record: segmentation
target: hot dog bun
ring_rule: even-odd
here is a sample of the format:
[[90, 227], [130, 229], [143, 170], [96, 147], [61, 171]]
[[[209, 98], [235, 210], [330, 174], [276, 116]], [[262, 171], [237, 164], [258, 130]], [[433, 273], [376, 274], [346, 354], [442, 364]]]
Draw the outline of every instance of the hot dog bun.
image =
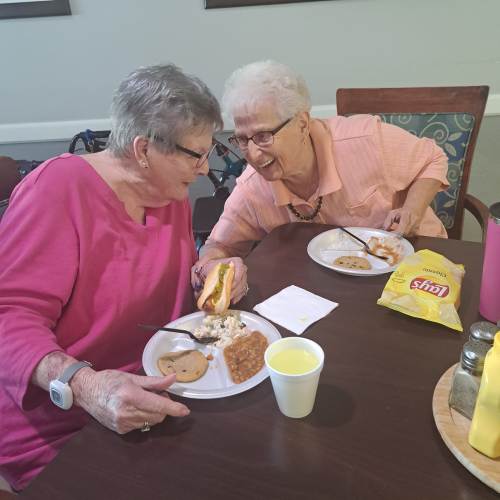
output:
[[214, 314], [221, 314], [226, 312], [229, 307], [232, 283], [234, 278], [235, 271], [233, 262], [228, 263], [219, 263], [210, 271], [205, 281], [203, 290], [197, 302], [198, 309]]

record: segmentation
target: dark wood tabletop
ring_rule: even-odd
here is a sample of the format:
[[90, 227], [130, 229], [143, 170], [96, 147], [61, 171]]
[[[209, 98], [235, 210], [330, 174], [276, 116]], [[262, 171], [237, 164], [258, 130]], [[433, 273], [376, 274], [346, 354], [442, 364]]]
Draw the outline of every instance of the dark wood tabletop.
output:
[[[183, 400], [192, 410], [191, 415], [183, 420], [170, 418], [147, 433], [133, 432], [122, 437], [92, 422], [70, 441], [58, 456], [20, 496], [33, 499], [221, 499], [465, 499], [498, 498], [496, 494], [467, 471], [447, 449], [435, 427], [431, 407], [434, 388], [440, 377], [457, 360], [466, 335], [427, 321], [412, 318], [375, 304], [389, 276], [355, 277], [339, 274], [312, 261], [305, 250], [309, 239], [330, 227], [323, 225], [298, 223], [276, 228], [248, 257], [250, 292], [238, 308], [250, 311], [255, 304], [293, 283], [340, 304], [330, 315], [310, 327], [303, 335], [318, 342], [325, 350], [325, 362], [313, 412], [304, 419], [289, 419], [278, 411], [269, 378], [253, 389], [239, 395], [213, 400]], [[465, 266], [460, 315], [465, 329], [479, 317], [477, 313], [482, 260], [482, 246], [477, 243], [420, 237], [412, 241], [416, 249], [432, 249]], [[283, 336], [292, 335], [288, 330], [278, 327]]]

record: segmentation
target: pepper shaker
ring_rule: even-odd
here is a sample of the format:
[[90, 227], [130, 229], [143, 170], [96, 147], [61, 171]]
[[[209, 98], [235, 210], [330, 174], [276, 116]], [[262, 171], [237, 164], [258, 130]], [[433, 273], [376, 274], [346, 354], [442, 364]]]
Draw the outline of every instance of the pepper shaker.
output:
[[483, 342], [473, 341], [469, 340], [464, 344], [461, 355], [460, 363], [455, 370], [453, 376], [452, 385], [449, 397], [449, 406], [453, 408], [460, 413], [469, 419], [472, 419], [477, 396], [479, 390], [485, 357], [491, 346]]
[[477, 341], [487, 343], [490, 347], [494, 345], [493, 344], [496, 332], [500, 330], [498, 326], [490, 322], [486, 321], [481, 321], [473, 323], [470, 327], [469, 339], [473, 341]]

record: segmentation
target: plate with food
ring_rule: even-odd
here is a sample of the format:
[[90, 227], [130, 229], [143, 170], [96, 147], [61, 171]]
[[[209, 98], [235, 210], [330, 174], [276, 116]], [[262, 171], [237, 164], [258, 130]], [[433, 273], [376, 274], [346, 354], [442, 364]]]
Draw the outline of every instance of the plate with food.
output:
[[268, 377], [264, 362], [264, 352], [267, 346], [281, 337], [280, 333], [270, 322], [255, 314], [243, 311], [229, 310], [222, 314], [211, 314], [201, 311], [190, 314], [168, 323], [168, 327], [188, 330], [198, 337], [219, 337], [215, 343], [201, 344], [180, 333], [158, 331], [148, 342], [143, 353], [142, 362], [146, 374], [152, 376], [160, 376], [175, 372], [178, 380], [167, 390], [171, 393], [188, 398], [201, 399], [209, 399], [226, 397], [244, 392], [256, 386]]
[[[307, 251], [312, 260], [323, 266], [344, 274], [360, 276], [367, 276], [378, 275], [392, 272], [406, 256], [414, 253], [414, 248], [408, 240], [393, 233], [379, 229], [360, 227], [347, 227], [346, 229], [362, 240], [366, 242], [370, 249], [371, 255], [365, 251], [363, 244], [358, 241], [348, 234], [340, 229], [327, 230], [313, 238], [308, 244]], [[371, 254], [376, 254], [387, 259], [381, 259]]]

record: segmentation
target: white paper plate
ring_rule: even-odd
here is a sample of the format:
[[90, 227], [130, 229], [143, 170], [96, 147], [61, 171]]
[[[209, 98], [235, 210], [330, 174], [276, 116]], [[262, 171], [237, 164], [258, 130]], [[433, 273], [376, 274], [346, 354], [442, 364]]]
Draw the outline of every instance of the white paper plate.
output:
[[[345, 250], [341, 250], [331, 249], [341, 229], [333, 229], [324, 232], [313, 238], [308, 244], [307, 251], [310, 258], [319, 264], [343, 274], [362, 276], [368, 276], [384, 274], [394, 271], [398, 265], [391, 266], [382, 260], [367, 254], [362, 249], [362, 245], [351, 238], [352, 246]], [[333, 261], [339, 256], [355, 256], [367, 258], [373, 268], [367, 270], [349, 269], [333, 264]], [[347, 227], [346, 229], [367, 242], [370, 237], [394, 237], [394, 234], [380, 229], [375, 229], [360, 227]], [[414, 253], [414, 248], [408, 240], [401, 238], [401, 242], [403, 249], [403, 258]]]
[[[190, 383], [175, 383], [169, 388], [168, 392], [188, 398], [201, 399], [209, 399], [226, 397], [244, 392], [256, 386], [268, 377], [267, 370], [265, 366], [255, 375], [241, 384], [236, 384], [232, 381], [225, 362], [222, 349], [209, 345], [199, 344], [190, 339], [187, 335], [167, 332], [158, 331], [147, 343], [142, 356], [143, 367], [147, 375], [154, 376], [163, 376], [157, 365], [158, 359], [167, 353], [187, 349], [198, 349], [205, 355], [212, 354], [214, 359], [209, 361], [209, 366], [206, 373], [199, 379]], [[258, 330], [265, 336], [270, 344], [281, 337], [280, 333], [269, 321], [253, 313], [241, 311], [240, 315], [241, 321], [245, 323], [251, 331]], [[186, 329], [192, 331], [202, 323], [205, 313], [200, 311], [177, 319], [165, 326]]]

